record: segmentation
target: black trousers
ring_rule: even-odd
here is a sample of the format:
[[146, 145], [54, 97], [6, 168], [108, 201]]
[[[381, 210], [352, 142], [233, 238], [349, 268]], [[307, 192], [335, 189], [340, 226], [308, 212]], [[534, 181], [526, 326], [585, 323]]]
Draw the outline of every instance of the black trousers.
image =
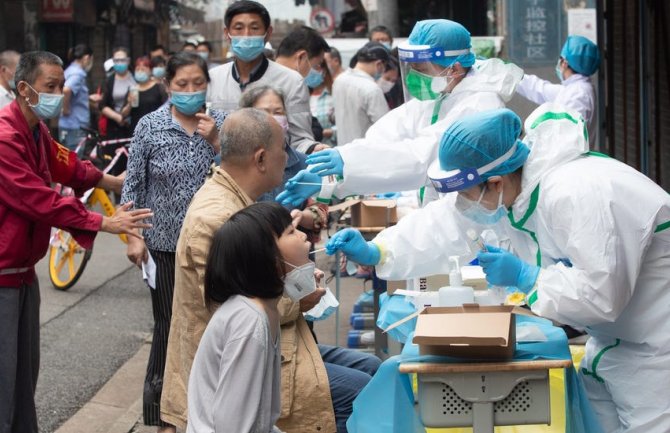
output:
[[34, 396], [38, 377], [40, 357], [40, 337], [39, 318], [40, 300], [39, 285], [36, 277], [34, 282], [18, 288], [0, 288], [0, 433], [38, 433], [36, 410]]
[[160, 404], [163, 382], [163, 378], [166, 361], [168, 339], [171, 320], [174, 288], [175, 260], [175, 253], [152, 250], [149, 251], [156, 264], [156, 289], [150, 289], [151, 294], [154, 323], [153, 337], [145, 380], [143, 396], [143, 419], [145, 425], [158, 426], [165, 426], [170, 425], [160, 420]]

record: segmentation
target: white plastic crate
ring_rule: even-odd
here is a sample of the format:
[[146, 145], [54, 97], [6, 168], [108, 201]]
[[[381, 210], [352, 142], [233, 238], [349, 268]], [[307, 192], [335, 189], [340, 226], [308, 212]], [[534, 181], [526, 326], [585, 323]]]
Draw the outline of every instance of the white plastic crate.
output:
[[452, 373], [429, 374], [425, 373], [418, 373], [418, 391], [419, 413], [425, 426], [437, 428], [444, 427], [466, 427], [476, 425], [480, 427], [477, 431], [493, 431], [493, 426], [537, 424], [550, 424], [550, 410], [548, 370], [536, 370], [534, 371], [516, 371]]

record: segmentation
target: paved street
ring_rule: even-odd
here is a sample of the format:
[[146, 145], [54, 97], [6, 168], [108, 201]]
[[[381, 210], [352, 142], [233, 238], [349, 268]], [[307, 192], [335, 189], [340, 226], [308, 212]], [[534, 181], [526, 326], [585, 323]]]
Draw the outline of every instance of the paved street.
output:
[[41, 313], [41, 366], [36, 397], [39, 420], [40, 432], [50, 433], [79, 410], [122, 365], [136, 353], [150, 334], [152, 323], [150, 296], [138, 270], [133, 268], [125, 256], [125, 245], [116, 237], [102, 233], [97, 238], [93, 254], [80, 281], [67, 292], [56, 291], [50, 284], [46, 257], [37, 266], [42, 298]]
[[[37, 266], [41, 287], [41, 366], [36, 399], [41, 433], [86, 433], [97, 432], [120, 433], [148, 433], [156, 430], [141, 424], [141, 402], [142, 382], [148, 356], [151, 327], [153, 323], [149, 291], [141, 280], [141, 273], [128, 262], [125, 256], [125, 245], [116, 237], [102, 233], [97, 239], [93, 254], [82, 277], [74, 287], [64, 292], [56, 290], [50, 284], [46, 257]], [[364, 289], [362, 280], [345, 277], [342, 281], [339, 332], [339, 343], [346, 346], [346, 333], [350, 326], [348, 321], [352, 304]], [[314, 325], [320, 342], [335, 344], [335, 316]], [[328, 273], [332, 259], [320, 254], [316, 263]], [[328, 284], [335, 293], [335, 279]]]

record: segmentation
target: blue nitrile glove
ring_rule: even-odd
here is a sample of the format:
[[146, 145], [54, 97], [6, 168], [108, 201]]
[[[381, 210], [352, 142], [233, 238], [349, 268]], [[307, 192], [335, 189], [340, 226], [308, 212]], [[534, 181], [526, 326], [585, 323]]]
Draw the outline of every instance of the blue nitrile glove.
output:
[[483, 269], [486, 275], [486, 280], [491, 284], [497, 286], [514, 286], [525, 293], [528, 293], [533, 287], [538, 276], [540, 268], [529, 264], [523, 261], [508, 251], [488, 245], [486, 245], [487, 251], [480, 251], [477, 256], [480, 265]]
[[292, 178], [287, 181], [285, 185], [285, 190], [278, 195], [274, 200], [285, 206], [292, 206], [297, 207], [308, 198], [316, 194], [321, 190], [322, 178], [318, 175], [305, 170], [301, 170]]
[[335, 175], [343, 176], [343, 169], [344, 163], [340, 154], [336, 149], [327, 149], [322, 151], [316, 152], [308, 156], [306, 163], [314, 166], [310, 168], [310, 172], [319, 174], [320, 176]]
[[347, 258], [361, 265], [376, 265], [379, 263], [381, 254], [379, 249], [374, 243], [365, 241], [362, 235], [358, 230], [351, 228], [347, 228], [336, 233], [328, 242], [325, 247], [327, 255], [333, 255], [339, 250], [343, 252]]

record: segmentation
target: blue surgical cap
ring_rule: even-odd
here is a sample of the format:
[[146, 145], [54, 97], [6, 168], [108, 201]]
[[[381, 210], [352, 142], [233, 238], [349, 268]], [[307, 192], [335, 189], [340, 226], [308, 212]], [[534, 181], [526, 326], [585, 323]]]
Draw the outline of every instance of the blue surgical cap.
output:
[[[438, 48], [446, 51], [471, 49], [471, 39], [470, 34], [465, 27], [456, 22], [444, 19], [428, 20], [418, 21], [415, 25], [408, 39], [408, 43], [412, 45], [428, 45], [432, 48]], [[432, 62], [442, 66], [447, 67], [458, 61], [463, 67], [470, 67], [474, 64], [475, 56], [473, 52], [467, 54], [431, 60]]]
[[561, 55], [567, 62], [571, 69], [580, 74], [587, 76], [594, 74], [598, 69], [600, 62], [600, 54], [597, 46], [588, 39], [582, 36], [570, 35], [567, 39], [561, 51]]
[[439, 147], [439, 159], [441, 168], [446, 171], [470, 168], [480, 168], [504, 155], [516, 142], [517, 146], [511, 157], [496, 167], [481, 175], [483, 182], [494, 175], [502, 176], [513, 172], [524, 164], [530, 151], [528, 147], [518, 139], [521, 131], [521, 120], [513, 111], [503, 108], [479, 113], [463, 117], [451, 125], [442, 136]]

